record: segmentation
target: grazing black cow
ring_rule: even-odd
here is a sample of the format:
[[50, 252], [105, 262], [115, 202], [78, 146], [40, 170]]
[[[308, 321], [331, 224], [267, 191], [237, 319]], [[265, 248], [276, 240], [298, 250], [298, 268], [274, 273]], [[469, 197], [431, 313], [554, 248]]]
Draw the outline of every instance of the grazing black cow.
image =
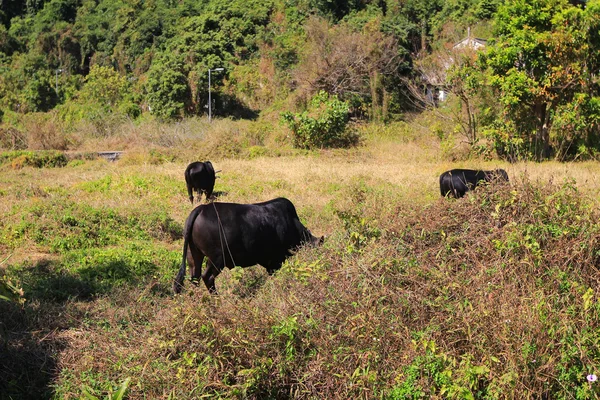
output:
[[[186, 269], [186, 259], [189, 264], [192, 282], [197, 281], [201, 276], [210, 293], [216, 293], [215, 279], [225, 267], [232, 268], [236, 266], [246, 267], [259, 264], [266, 268], [269, 274], [273, 274], [292, 253], [296, 248], [305, 243], [314, 244], [322, 244], [323, 238], [317, 238], [300, 222], [295, 207], [287, 198], [277, 198], [266, 202], [254, 204], [221, 203], [217, 202], [201, 205], [192, 210], [185, 223], [182, 265], [175, 279], [173, 289], [176, 294], [182, 290]], [[201, 270], [204, 257], [207, 257], [206, 271], [202, 274]]]
[[204, 162], [194, 162], [188, 165], [184, 173], [189, 197], [189, 199], [193, 205], [193, 191], [198, 192], [198, 198], [199, 200], [203, 192], [206, 194], [206, 200], [210, 199], [214, 188], [215, 180], [215, 171], [211, 162], [209, 160]]
[[472, 190], [482, 182], [489, 182], [497, 179], [507, 181], [509, 180], [508, 175], [504, 169], [497, 169], [489, 171], [464, 169], [453, 169], [440, 175], [440, 189], [442, 197], [451, 196], [458, 198], [463, 197], [467, 191]]

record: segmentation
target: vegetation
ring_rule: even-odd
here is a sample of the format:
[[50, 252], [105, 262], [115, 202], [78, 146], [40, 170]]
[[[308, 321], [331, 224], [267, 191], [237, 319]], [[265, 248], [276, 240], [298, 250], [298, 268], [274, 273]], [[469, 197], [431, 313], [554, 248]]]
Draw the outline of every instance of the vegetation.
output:
[[342, 102], [336, 96], [330, 97], [326, 92], [322, 91], [312, 99], [307, 111], [297, 115], [288, 112], [282, 114], [282, 119], [289, 127], [293, 134], [293, 143], [295, 147], [309, 149], [335, 147], [350, 147], [356, 144], [358, 137], [348, 126], [349, 116], [349, 106], [347, 102]]
[[[113, 398], [127, 388], [126, 398], [197, 398], [199, 394], [220, 398], [312, 397], [457, 398], [502, 398], [511, 397], [594, 398], [597, 388], [584, 377], [600, 370], [597, 339], [599, 330], [596, 267], [599, 245], [597, 164], [588, 164], [477, 162], [483, 168], [505, 167], [511, 176], [510, 186], [487, 186], [460, 200], [440, 199], [436, 176], [448, 168], [437, 136], [418, 131], [424, 120], [408, 125], [399, 122], [391, 130], [375, 125], [362, 132], [366, 142], [359, 148], [333, 151], [293, 152], [275, 157], [225, 153], [211, 160], [221, 172], [216, 188], [220, 201], [253, 202], [285, 195], [296, 204], [301, 220], [317, 235], [328, 234], [324, 247], [302, 249], [271, 278], [262, 267], [228, 270], [219, 276], [220, 296], [210, 296], [203, 287], [187, 285], [183, 296], [172, 296], [171, 285], [181, 259], [182, 225], [190, 210], [182, 174], [187, 161], [159, 156], [158, 150], [126, 154], [117, 163], [79, 158], [60, 168], [2, 165], [0, 236], [3, 278], [14, 289], [0, 304], [2, 370], [0, 384], [3, 395], [15, 398]], [[197, 155], [187, 144], [199, 140], [201, 149], [215, 140], [211, 131], [203, 139], [191, 138], [181, 144], [180, 157]], [[218, 132], [233, 131], [245, 122], [216, 121], [212, 128]]]
[[[499, 153], [524, 158], [547, 159], [554, 152], [556, 157], [560, 159], [583, 152], [588, 148], [597, 148], [598, 91], [593, 72], [598, 69], [597, 55], [600, 4], [591, 1], [585, 8], [574, 7], [566, 1], [538, 1], [533, 3], [522, 1], [510, 1], [500, 8], [496, 16], [497, 39], [485, 57], [485, 63], [490, 69], [490, 82], [499, 92], [504, 118], [494, 136]], [[553, 129], [555, 121], [558, 125]]]
[[[597, 272], [600, 251], [598, 139], [599, 1], [534, 0], [273, 1], [5, 0], [0, 13], [0, 399], [284, 398], [483, 399], [525, 398], [594, 399], [600, 395], [600, 384], [591, 376], [600, 374], [600, 306]], [[182, 172], [190, 161], [210, 159], [220, 172], [214, 192], [219, 201], [250, 203], [283, 196], [292, 200], [303, 223], [316, 235], [327, 234], [323, 247], [301, 249], [272, 277], [261, 267], [228, 270], [219, 276], [220, 295], [211, 297], [202, 287], [186, 285], [183, 295], [172, 295], [172, 282], [181, 261], [183, 223], [190, 211]], [[438, 184], [439, 174], [454, 167], [508, 170], [510, 183], [485, 185], [462, 199], [441, 199]], [[454, 47], [461, 39], [487, 38], [483, 49]], [[96, 157], [101, 150], [123, 150], [122, 158], [113, 163]], [[209, 68], [215, 119], [206, 119]]]
[[[76, 149], [82, 142], [72, 135], [93, 126], [95, 136], [113, 135], [111, 124], [148, 119], [150, 115], [164, 121], [203, 115], [208, 107], [208, 70], [225, 68], [211, 80], [214, 114], [236, 118], [259, 118], [272, 122], [271, 113], [298, 114], [306, 113], [321, 90], [349, 104], [350, 116], [358, 121], [390, 122], [430, 104], [454, 123], [444, 135], [461, 134], [472, 153], [486, 153], [509, 159], [555, 159], [594, 158], [600, 145], [598, 138], [598, 87], [594, 73], [597, 69], [599, 1], [535, 0], [406, 1], [327, 2], [309, 1], [235, 1], [175, 2], [159, 0], [139, 6], [137, 0], [43, 0], [32, 2], [6, 2], [0, 17], [0, 147], [9, 148]], [[466, 55], [452, 46], [472, 32], [488, 40], [488, 47]], [[350, 145], [352, 141], [327, 141], [317, 144], [298, 143], [298, 127], [293, 126], [296, 147]], [[452, 94], [446, 103], [430, 102], [431, 85]], [[26, 138], [35, 127], [44, 127], [34, 138]], [[33, 116], [41, 111], [51, 117]]]

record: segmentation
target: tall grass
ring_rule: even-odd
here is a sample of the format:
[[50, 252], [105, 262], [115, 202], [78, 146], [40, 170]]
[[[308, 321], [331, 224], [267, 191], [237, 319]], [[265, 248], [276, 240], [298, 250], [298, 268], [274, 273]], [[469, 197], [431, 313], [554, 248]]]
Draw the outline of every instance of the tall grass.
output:
[[[157, 146], [133, 146], [120, 161], [84, 160], [58, 168], [11, 167], [10, 163], [0, 164], [0, 258], [5, 279], [24, 291], [25, 305], [0, 300], [0, 360], [0, 396], [16, 398], [114, 398], [128, 377], [128, 398], [385, 398], [389, 399], [422, 398], [595, 398], [597, 387], [584, 378], [600, 369], [598, 279], [599, 238], [597, 165], [593, 163], [508, 164], [477, 159], [451, 162], [443, 155], [438, 138], [416, 126], [400, 123], [390, 128], [374, 126], [363, 132], [364, 144], [356, 149], [307, 152], [291, 151], [265, 133], [265, 126], [217, 120], [202, 136], [198, 131], [190, 148], [174, 139]], [[219, 201], [256, 202], [283, 195], [293, 201], [304, 224], [317, 235], [328, 235], [323, 247], [302, 249], [271, 278], [261, 267], [227, 270], [217, 278], [220, 296], [209, 296], [205, 288], [186, 284], [184, 294], [174, 297], [169, 290], [180, 261], [182, 224], [190, 210], [183, 175], [186, 164], [195, 159], [210, 159], [221, 173], [215, 188]], [[511, 178], [510, 184], [485, 186], [461, 200], [439, 198], [438, 175], [451, 167], [506, 168]], [[241, 153], [204, 150], [229, 143], [238, 137]], [[249, 157], [252, 146], [268, 149]]]

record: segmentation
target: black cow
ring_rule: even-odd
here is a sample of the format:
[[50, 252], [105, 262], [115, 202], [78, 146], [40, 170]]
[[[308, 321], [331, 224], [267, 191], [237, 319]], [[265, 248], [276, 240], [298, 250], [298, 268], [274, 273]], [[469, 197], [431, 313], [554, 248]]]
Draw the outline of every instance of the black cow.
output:
[[[186, 269], [186, 258], [189, 263], [192, 282], [197, 281], [201, 276], [210, 293], [216, 293], [215, 279], [225, 267], [232, 268], [236, 266], [246, 267], [259, 264], [266, 268], [269, 274], [273, 274], [292, 253], [296, 248], [305, 243], [322, 244], [323, 238], [317, 238], [300, 222], [295, 207], [287, 198], [277, 198], [266, 202], [254, 204], [221, 203], [217, 202], [201, 205], [192, 210], [185, 223], [182, 265], [175, 279], [173, 288], [175, 293], [182, 291]], [[202, 274], [201, 270], [204, 257], [207, 257], [206, 271]]]
[[194, 162], [188, 165], [184, 173], [189, 197], [189, 199], [193, 205], [193, 191], [197, 191], [199, 200], [203, 192], [204, 194], [205, 192], [207, 200], [211, 198], [215, 182], [215, 171], [211, 162], [206, 160], [205, 162]]
[[442, 197], [451, 196], [458, 198], [463, 197], [467, 191], [472, 190], [482, 182], [489, 182], [495, 180], [509, 180], [508, 175], [504, 169], [497, 169], [489, 171], [464, 169], [453, 169], [440, 175], [440, 189]]

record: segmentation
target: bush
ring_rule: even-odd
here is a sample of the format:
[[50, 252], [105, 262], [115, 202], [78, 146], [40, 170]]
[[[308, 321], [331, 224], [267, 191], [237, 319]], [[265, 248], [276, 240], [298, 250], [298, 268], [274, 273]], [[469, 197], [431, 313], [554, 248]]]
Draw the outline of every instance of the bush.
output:
[[24, 122], [27, 138], [27, 144], [29, 149], [40, 150], [66, 150], [72, 142], [68, 135], [64, 133], [60, 125], [52, 115], [38, 113], [36, 114], [29, 114], [29, 116]]
[[0, 153], [0, 165], [6, 163], [10, 162], [13, 168], [21, 168], [26, 166], [30, 166], [38, 168], [49, 167], [64, 167], [68, 162], [67, 158], [64, 153], [55, 151], [41, 151], [37, 152], [25, 151], [10, 151], [8, 152]]
[[27, 140], [26, 136], [22, 132], [12, 126], [7, 128], [0, 128], [0, 148], [12, 149], [13, 150], [23, 149], [27, 148]]
[[330, 96], [327, 92], [321, 91], [312, 99], [309, 108], [301, 114], [294, 114], [290, 112], [285, 112], [281, 115], [283, 120], [293, 132], [293, 143], [295, 147], [306, 149], [337, 147], [350, 147], [356, 145], [359, 140], [358, 134], [353, 130], [348, 127], [349, 117], [349, 104], [338, 99], [337, 96]]

